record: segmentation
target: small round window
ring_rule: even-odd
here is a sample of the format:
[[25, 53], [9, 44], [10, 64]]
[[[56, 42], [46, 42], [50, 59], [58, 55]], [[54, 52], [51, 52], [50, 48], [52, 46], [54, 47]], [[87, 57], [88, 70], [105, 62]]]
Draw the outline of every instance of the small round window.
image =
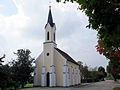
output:
[[49, 53], [45, 54], [48, 56], [49, 56]]

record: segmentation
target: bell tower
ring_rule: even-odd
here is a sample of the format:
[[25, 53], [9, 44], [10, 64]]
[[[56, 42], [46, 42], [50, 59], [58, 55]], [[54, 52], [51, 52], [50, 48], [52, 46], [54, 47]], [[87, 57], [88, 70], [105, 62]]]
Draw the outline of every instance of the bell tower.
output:
[[57, 46], [56, 41], [56, 35], [55, 31], [56, 33], [56, 27], [54, 22], [53, 24], [53, 20], [51, 10], [51, 6], [49, 6], [49, 10], [47, 24], [45, 26], [45, 42], [43, 44], [43, 53], [44, 53], [43, 57], [43, 61], [42, 74], [42, 86], [48, 86], [53, 87], [51, 86], [56, 86], [56, 82], [55, 84], [56, 80], [55, 68], [54, 61], [55, 61], [54, 58], [55, 60], [54, 55], [55, 51], [54, 51]]
[[47, 23], [45, 26], [45, 40], [46, 44], [47, 42], [51, 43], [49, 42], [54, 43], [56, 44], [56, 26], [54, 22], [53, 24], [53, 20], [51, 10], [51, 6], [49, 6], [49, 11]]

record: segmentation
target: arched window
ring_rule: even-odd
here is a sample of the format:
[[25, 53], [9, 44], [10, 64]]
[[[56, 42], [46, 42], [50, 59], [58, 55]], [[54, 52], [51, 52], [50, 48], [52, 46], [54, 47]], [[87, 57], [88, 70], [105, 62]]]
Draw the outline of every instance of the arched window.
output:
[[47, 32], [47, 40], [49, 40], [49, 32]]
[[54, 42], [55, 40], [55, 32], [54, 34]]

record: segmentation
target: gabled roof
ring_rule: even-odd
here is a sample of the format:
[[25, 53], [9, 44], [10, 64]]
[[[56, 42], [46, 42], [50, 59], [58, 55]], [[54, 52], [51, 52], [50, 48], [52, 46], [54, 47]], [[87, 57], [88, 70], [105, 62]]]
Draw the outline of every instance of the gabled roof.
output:
[[80, 65], [66, 53], [63, 51], [57, 48], [55, 48], [66, 60], [67, 58], [67, 61], [71, 62], [77, 65]]
[[49, 23], [52, 28], [55, 24], [56, 23], [53, 23], [53, 20], [51, 11], [51, 7], [49, 7], [49, 10], [48, 19], [47, 23], [45, 27], [46, 27], [48, 23]]

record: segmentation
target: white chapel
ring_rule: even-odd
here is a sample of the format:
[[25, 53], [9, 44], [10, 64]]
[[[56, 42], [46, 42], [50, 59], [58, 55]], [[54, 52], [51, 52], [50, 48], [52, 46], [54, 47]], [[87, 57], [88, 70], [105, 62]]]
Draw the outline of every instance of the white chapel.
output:
[[56, 38], [56, 26], [54, 22], [53, 21], [51, 10], [51, 7], [49, 7], [49, 11], [47, 24], [45, 26], [45, 42], [43, 44], [43, 51], [36, 60], [35, 62], [36, 66], [34, 72], [34, 86], [51, 87], [59, 86], [66, 87], [74, 85], [77, 85], [81, 83], [81, 78], [80, 73], [79, 64], [66, 53], [58, 48], [57, 49]]

